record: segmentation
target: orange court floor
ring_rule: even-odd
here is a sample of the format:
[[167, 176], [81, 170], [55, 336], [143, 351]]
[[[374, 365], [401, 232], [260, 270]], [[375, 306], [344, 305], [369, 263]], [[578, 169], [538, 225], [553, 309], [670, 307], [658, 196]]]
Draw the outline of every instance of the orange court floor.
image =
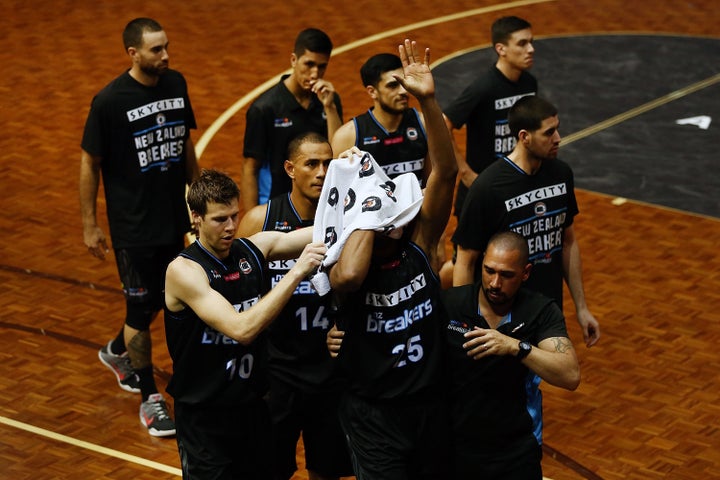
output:
[[[186, 75], [199, 128], [193, 135], [202, 166], [223, 169], [239, 181], [246, 106], [287, 68], [296, 32], [312, 25], [328, 31], [336, 47], [326, 76], [342, 96], [345, 120], [364, 111], [370, 103], [359, 81], [358, 67], [370, 54], [394, 50], [406, 35], [430, 47], [433, 60], [489, 43], [490, 23], [501, 15], [518, 15], [531, 21], [535, 36], [580, 35], [607, 31], [717, 37], [720, 12], [716, 1], [535, 0], [505, 2], [482, 0], [380, 2], [375, 0], [325, 2], [198, 0], [178, 2], [0, 0], [1, 65], [0, 88], [0, 171], [2, 179], [0, 265], [0, 479], [87, 479], [154, 480], [179, 476], [179, 460], [174, 439], [151, 438], [137, 420], [138, 398], [122, 391], [97, 358], [97, 349], [117, 332], [125, 312], [113, 255], [102, 262], [90, 256], [83, 244], [77, 190], [82, 130], [93, 94], [130, 65], [122, 49], [121, 32], [128, 20], [145, 15], [161, 21], [170, 39], [171, 66]], [[720, 227], [718, 219], [581, 190], [577, 192], [581, 213], [575, 222], [583, 255], [585, 288], [591, 310], [601, 322], [602, 337], [597, 347], [584, 348], [571, 303], [565, 305], [570, 333], [577, 346], [583, 384], [573, 393], [545, 386], [544, 475], [556, 480], [590, 479], [720, 478], [720, 257], [717, 249]], [[163, 391], [171, 370], [160, 317], [153, 325], [154, 359]], [[100, 218], [106, 223], [103, 201], [99, 203]], [[295, 479], [308, 478], [301, 468]]]

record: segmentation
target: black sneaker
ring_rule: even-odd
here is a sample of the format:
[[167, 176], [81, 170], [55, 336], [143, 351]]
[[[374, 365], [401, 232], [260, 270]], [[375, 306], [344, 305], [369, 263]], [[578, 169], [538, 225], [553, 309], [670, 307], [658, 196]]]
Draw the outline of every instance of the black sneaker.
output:
[[143, 425], [148, 428], [148, 432], [151, 436], [162, 437], [175, 435], [176, 431], [174, 422], [170, 417], [164, 397], [160, 393], [156, 393], [149, 396], [147, 401], [141, 403], [140, 410], [140, 420]]
[[99, 360], [114, 373], [117, 379], [119, 386], [124, 390], [133, 393], [140, 393], [139, 379], [132, 367], [127, 352], [121, 355], [111, 354], [110, 347], [110, 342], [98, 351]]

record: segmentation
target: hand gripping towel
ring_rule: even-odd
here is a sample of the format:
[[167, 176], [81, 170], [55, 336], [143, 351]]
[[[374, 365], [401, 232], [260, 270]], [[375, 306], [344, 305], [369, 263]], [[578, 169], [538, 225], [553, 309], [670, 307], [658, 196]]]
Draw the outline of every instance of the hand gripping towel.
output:
[[324, 260], [317, 273], [312, 276], [311, 282], [320, 295], [325, 295], [330, 290], [329, 279], [326, 272], [338, 259], [346, 240], [353, 231], [358, 229], [379, 231], [398, 239], [402, 232], [401, 228], [408, 224], [418, 213], [422, 205], [423, 197], [419, 182], [413, 173], [403, 174], [391, 180], [370, 154], [366, 152], [354, 153], [350, 159], [336, 159], [331, 162], [327, 172], [316, 212], [313, 234], [313, 242], [323, 241], [328, 249]]

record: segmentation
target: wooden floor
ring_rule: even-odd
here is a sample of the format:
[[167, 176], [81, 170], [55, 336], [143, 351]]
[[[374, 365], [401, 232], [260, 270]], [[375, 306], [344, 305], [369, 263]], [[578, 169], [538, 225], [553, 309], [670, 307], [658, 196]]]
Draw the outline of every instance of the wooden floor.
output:
[[[406, 34], [431, 47], [434, 59], [490, 41], [486, 33], [494, 17], [513, 13], [531, 20], [536, 36], [606, 32], [656, 32], [717, 37], [720, 12], [716, 0], [669, 1], [561, 0], [504, 3], [485, 0], [383, 2], [379, 0], [324, 2], [277, 1], [186, 0], [181, 2], [0, 0], [0, 65], [0, 176], [2, 184], [0, 232], [0, 479], [114, 479], [153, 480], [176, 477], [179, 464], [174, 440], [150, 438], [138, 422], [138, 397], [121, 391], [108, 371], [97, 361], [97, 349], [118, 330], [125, 312], [113, 258], [101, 262], [89, 256], [82, 242], [77, 196], [79, 144], [91, 96], [128, 65], [119, 36], [127, 20], [149, 15], [163, 23], [171, 42], [171, 65], [186, 74], [199, 127], [194, 136], [204, 166], [222, 168], [239, 180], [245, 101], [226, 122], [214, 123], [228, 109], [289, 67], [289, 54], [297, 30], [315, 25], [329, 32], [337, 47], [326, 76], [341, 94], [347, 118], [364, 110], [369, 102], [359, 84], [358, 67], [369, 54], [391, 50]], [[591, 350], [578, 346], [583, 378], [579, 390], [571, 393], [544, 387], [546, 414], [544, 473], [554, 479], [683, 479], [720, 478], [720, 272], [720, 221], [632, 202], [617, 205], [606, 195], [579, 191], [581, 214], [577, 219], [589, 305], [602, 324], [602, 342]], [[164, 388], [170, 368], [160, 320], [153, 325], [159, 382]], [[581, 340], [573, 314], [568, 321], [574, 340]], [[396, 29], [388, 35], [366, 39]]]

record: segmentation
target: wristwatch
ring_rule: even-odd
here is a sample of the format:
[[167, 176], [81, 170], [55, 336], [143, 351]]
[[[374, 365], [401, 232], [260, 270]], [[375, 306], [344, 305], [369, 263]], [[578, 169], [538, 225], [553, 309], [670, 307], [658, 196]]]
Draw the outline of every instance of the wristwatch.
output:
[[521, 360], [528, 356], [531, 350], [532, 350], [532, 345], [528, 342], [524, 341], [520, 341], [522, 342], [519, 342], [519, 350], [516, 356], [517, 360]]

